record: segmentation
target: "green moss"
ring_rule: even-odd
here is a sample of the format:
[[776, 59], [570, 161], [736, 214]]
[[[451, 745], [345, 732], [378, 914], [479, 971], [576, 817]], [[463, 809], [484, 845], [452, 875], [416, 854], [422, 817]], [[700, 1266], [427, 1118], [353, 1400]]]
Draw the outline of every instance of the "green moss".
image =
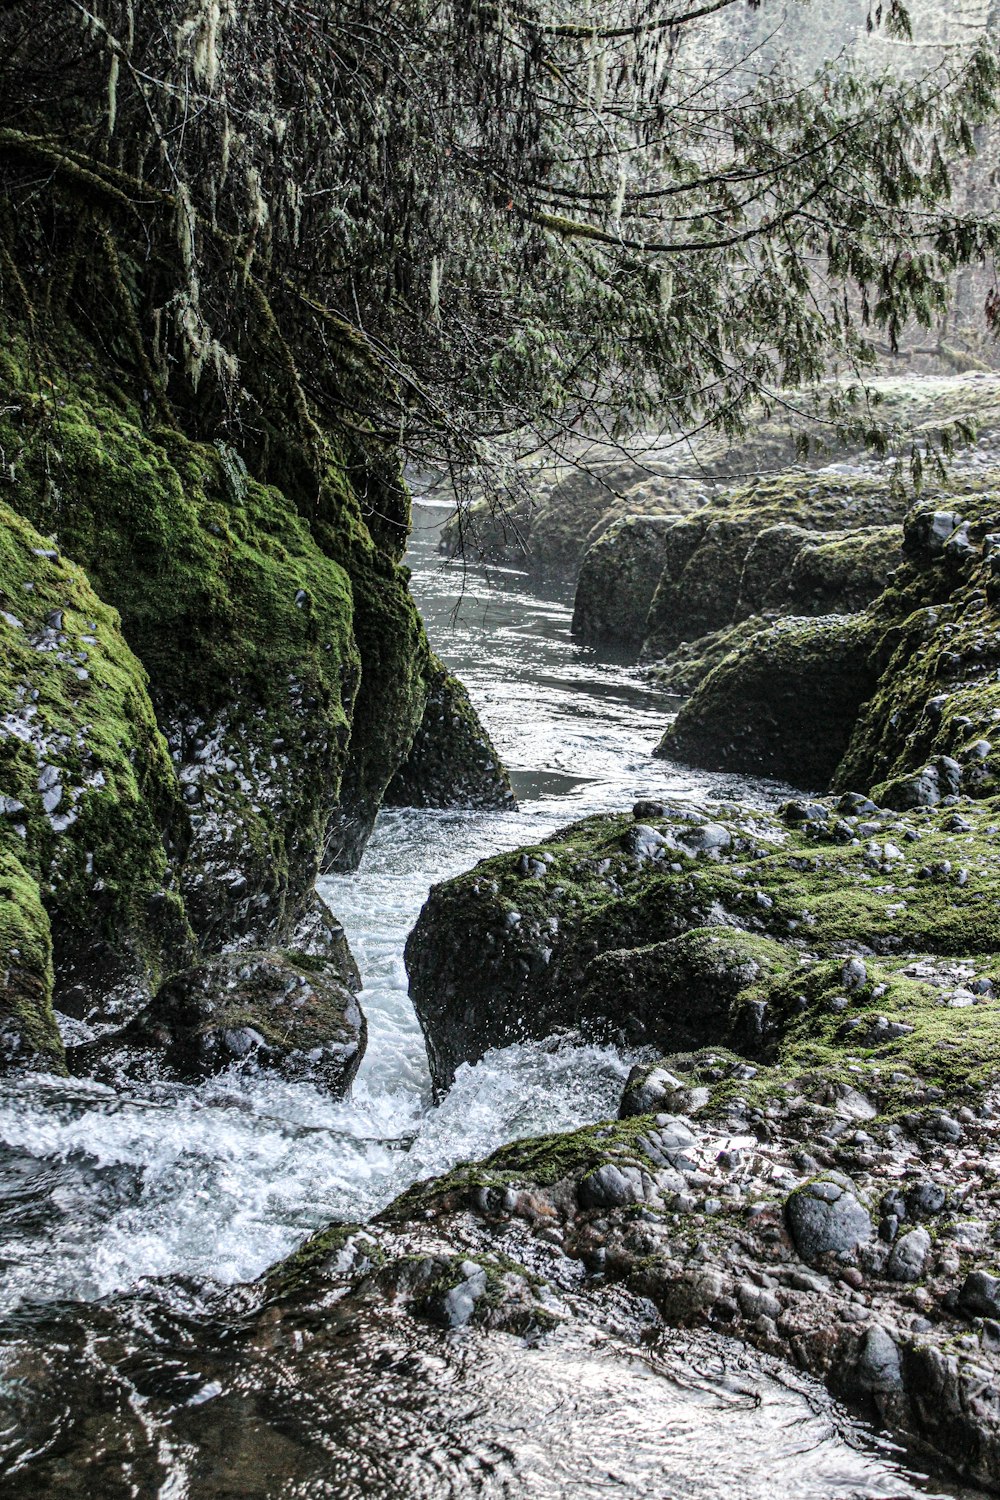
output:
[[991, 795], [1000, 783], [1000, 758], [990, 753], [1000, 720], [1000, 697], [996, 677], [1000, 662], [1000, 632], [997, 557], [988, 539], [1000, 526], [1000, 510], [989, 493], [960, 495], [952, 507], [967, 523], [968, 546], [931, 548], [922, 539], [921, 516], [934, 508], [921, 505], [907, 521], [907, 563], [869, 614], [878, 634], [875, 656], [881, 677], [834, 778], [835, 787], [873, 786], [914, 771], [935, 755], [946, 754], [960, 761], [964, 771], [961, 787], [972, 795]]
[[[184, 947], [185, 931], [176, 895], [171, 891], [166, 844], [182, 825], [181, 806], [170, 761], [148, 695], [145, 673], [121, 637], [118, 614], [97, 597], [79, 568], [61, 559], [39, 533], [6, 506], [0, 506], [0, 787], [8, 814], [0, 819], [0, 847], [17, 858], [37, 882], [56, 937], [56, 990], [131, 987], [146, 995]], [[99, 977], [90, 973], [97, 944]]]
[[63, 1049], [52, 1007], [53, 975], [49, 919], [43, 907], [37, 883], [13, 855], [0, 849], [0, 1073], [11, 1067], [38, 1065], [59, 1072], [65, 1071]]
[[[171, 429], [146, 429], [142, 413], [118, 389], [95, 378], [85, 346], [68, 334], [54, 344], [54, 385], [45, 400], [32, 395], [32, 366], [24, 342], [9, 330], [0, 365], [5, 397], [0, 441], [17, 475], [9, 495], [14, 506], [86, 568], [99, 593], [119, 610], [126, 638], [149, 672], [154, 703], [178, 767], [192, 766], [184, 781], [195, 838], [183, 881], [189, 908], [200, 936], [212, 946], [255, 921], [261, 937], [290, 928], [316, 873], [344, 772], [361, 663], [354, 627], [354, 591], [346, 569], [318, 545], [308, 523], [280, 491], [252, 479], [232, 449], [193, 442]], [[251, 895], [266, 895], [251, 913], [229, 894], [237, 869]], [[333, 476], [330, 504], [350, 490], [342, 476]], [[412, 641], [404, 635], [400, 652], [412, 651]]]
[[283, 1299], [299, 1295], [315, 1295], [317, 1280], [337, 1265], [338, 1258], [349, 1251], [352, 1241], [359, 1239], [363, 1244], [363, 1259], [374, 1265], [382, 1264], [383, 1256], [376, 1243], [358, 1223], [333, 1223], [314, 1233], [292, 1254], [269, 1269], [264, 1278], [264, 1288], [269, 1299]]

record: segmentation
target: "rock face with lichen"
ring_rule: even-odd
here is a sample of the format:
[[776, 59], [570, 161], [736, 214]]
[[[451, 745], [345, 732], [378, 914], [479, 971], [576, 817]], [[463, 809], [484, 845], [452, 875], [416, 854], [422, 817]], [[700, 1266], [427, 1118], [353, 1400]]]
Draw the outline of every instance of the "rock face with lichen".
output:
[[170, 857], [178, 858], [187, 838], [181, 795], [147, 692], [147, 675], [123, 638], [118, 616], [95, 593], [80, 568], [69, 562], [22, 517], [0, 505], [0, 856], [3, 860], [0, 972], [4, 972], [4, 1054], [11, 1064], [29, 1058], [61, 1065], [62, 1047], [52, 1014], [52, 1002], [72, 1017], [121, 1021], [149, 1000], [163, 975], [189, 959], [194, 948]]
[[[120, 1028], [147, 1010], [168, 978], [225, 950], [302, 952], [328, 919], [314, 888], [319, 870], [356, 865], [388, 785], [408, 755], [438, 676], [399, 560], [408, 529], [408, 501], [398, 471], [333, 445], [320, 492], [307, 495], [282, 449], [254, 455], [255, 473], [230, 446], [201, 442], [150, 420], [126, 382], [97, 362], [89, 345], [68, 327], [52, 334], [52, 381], [40, 395], [26, 332], [8, 319], [0, 359], [0, 441], [8, 466], [0, 524], [0, 840], [0, 960], [3, 1051], [9, 1064], [63, 1062], [53, 1002], [73, 1043]], [[503, 774], [480, 725], [480, 755], [455, 768], [454, 796], [492, 795]], [[449, 790], [447, 760], [436, 769], [440, 796]], [[316, 1010], [315, 1030], [337, 1007]], [[358, 1059], [364, 1035], [352, 1021]]]

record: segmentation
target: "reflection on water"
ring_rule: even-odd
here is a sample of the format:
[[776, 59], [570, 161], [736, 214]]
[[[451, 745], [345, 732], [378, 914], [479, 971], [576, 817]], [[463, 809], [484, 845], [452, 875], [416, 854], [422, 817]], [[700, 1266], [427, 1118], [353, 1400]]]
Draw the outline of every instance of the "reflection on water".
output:
[[[515, 780], [521, 808], [495, 815], [394, 809], [383, 814], [359, 873], [325, 880], [323, 892], [344, 923], [364, 977], [370, 1044], [350, 1101], [335, 1104], [311, 1087], [235, 1072], [196, 1086], [110, 1086], [45, 1078], [9, 1080], [0, 1087], [0, 1315], [0, 1466], [6, 1470], [5, 1497], [48, 1495], [213, 1500], [238, 1496], [501, 1496], [824, 1497], [916, 1495], [921, 1485], [808, 1382], [795, 1382], [723, 1340], [603, 1329], [587, 1322], [531, 1348], [505, 1335], [447, 1335], [373, 1308], [330, 1310], [316, 1327], [236, 1334], [231, 1310], [215, 1325], [210, 1286], [251, 1279], [330, 1218], [368, 1218], [409, 1183], [520, 1136], [569, 1127], [613, 1113], [631, 1060], [608, 1048], [574, 1045], [570, 1038], [509, 1048], [460, 1071], [450, 1096], [433, 1107], [423, 1043], [407, 993], [401, 949], [431, 883], [590, 813], [625, 807], [641, 795], [768, 801], [784, 789], [676, 767], [650, 758], [672, 705], [628, 666], [571, 642], [568, 593], [544, 595], [508, 569], [501, 590], [462, 591], [462, 569], [442, 566], [435, 549], [440, 513], [418, 507], [412, 583], [437, 651], [464, 679]], [[182, 1277], [109, 1302], [97, 1301], [149, 1278]]]
[[149, 1296], [86, 1309], [74, 1319], [54, 1308], [46, 1324], [47, 1355], [13, 1337], [0, 1361], [0, 1446], [7, 1437], [7, 1500], [59, 1495], [69, 1497], [159, 1496], [189, 1500], [337, 1496], [347, 1500], [481, 1496], [587, 1500], [613, 1495], [671, 1500], [849, 1500], [973, 1494], [927, 1483], [888, 1445], [846, 1417], [815, 1383], [711, 1334], [663, 1333], [609, 1293], [610, 1315], [593, 1322], [582, 1298], [577, 1320], [534, 1343], [471, 1329], [452, 1335], [351, 1298], [316, 1312], [239, 1323], [177, 1292], [169, 1309]]

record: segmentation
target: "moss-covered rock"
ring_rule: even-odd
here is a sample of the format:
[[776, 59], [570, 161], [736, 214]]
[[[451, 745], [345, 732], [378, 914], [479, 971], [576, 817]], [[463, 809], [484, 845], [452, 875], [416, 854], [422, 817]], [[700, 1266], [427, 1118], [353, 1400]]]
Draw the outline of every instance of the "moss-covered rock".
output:
[[0, 504], [0, 851], [18, 862], [31, 882], [14, 882], [24, 899], [23, 919], [34, 929], [36, 891], [48, 914], [55, 957], [56, 1007], [79, 1017], [125, 1018], [149, 999], [161, 976], [190, 958], [190, 936], [168, 856], [182, 851], [186, 832], [183, 807], [167, 749], [155, 719], [143, 669], [123, 639], [118, 614], [97, 596], [80, 569], [68, 561], [22, 517]]
[[[233, 451], [195, 443], [166, 428], [146, 431], [140, 414], [115, 389], [102, 387], [79, 366], [65, 371], [49, 401], [28, 403], [12, 344], [4, 351], [1, 373], [10, 402], [20, 402], [1, 441], [17, 457], [11, 502], [87, 569], [98, 591], [120, 611], [124, 634], [150, 674], [152, 696], [180, 782], [192, 832], [181, 880], [188, 912], [199, 937], [209, 948], [236, 939], [263, 944], [290, 932], [312, 885], [345, 765], [361, 660], [354, 639], [352, 587], [344, 568], [321, 552], [307, 526], [280, 492], [252, 480]], [[83, 358], [73, 344], [67, 357]]]
[[845, 752], [858, 714], [875, 689], [878, 675], [871, 661], [875, 639], [871, 623], [860, 616], [829, 616], [816, 619], [785, 618], [753, 634], [722, 659], [700, 682], [655, 750], [655, 754], [715, 769], [749, 771], [819, 790], [825, 789]]
[[992, 795], [1000, 783], [1000, 686], [1000, 506], [990, 490], [956, 495], [947, 506], [924, 501], [908, 516], [905, 533], [906, 563], [869, 613], [877, 638], [878, 686], [860, 717], [834, 781], [835, 787], [881, 785], [917, 774], [932, 760], [945, 756], [955, 765], [938, 794], [939, 801], [960, 791], [976, 796]]
[[445, 808], [450, 807], [497, 808], [511, 807], [515, 801], [508, 774], [493, 747], [470, 700], [467, 690], [436, 657], [432, 657], [429, 687], [423, 717], [406, 760], [390, 783], [383, 800], [386, 805]]
[[144, 1012], [111, 1037], [69, 1050], [71, 1070], [106, 1079], [163, 1077], [188, 1081], [208, 1076], [238, 1064], [273, 1072], [287, 1078], [308, 1078], [339, 1098], [347, 1093], [362, 1059], [366, 1041], [366, 1024], [348, 978], [334, 963], [297, 952], [247, 951], [217, 956], [171, 977]]
[[[632, 949], [614, 949], [597, 955], [584, 970], [574, 1021], [584, 1032], [631, 1046], [652, 1045], [665, 1052], [693, 1049], [728, 1038], [736, 1022], [742, 1032], [751, 1013], [757, 987], [765, 991], [764, 977], [795, 966], [795, 960], [775, 941], [733, 927], [694, 928], [674, 938]], [[739, 1015], [733, 1010], [737, 996], [743, 997]]]
[[[901, 816], [857, 798], [835, 809], [829, 802], [791, 804], [783, 818], [732, 808], [698, 814], [694, 809], [639, 803], [633, 817], [588, 819], [539, 846], [485, 861], [467, 874], [434, 888], [407, 945], [406, 961], [436, 1083], [447, 1087], [458, 1064], [494, 1047], [566, 1026], [627, 1033], [630, 1014], [652, 1031], [656, 992], [665, 996], [663, 1025], [672, 1027], [669, 975], [679, 956], [668, 944], [698, 928], [736, 929], [786, 946], [792, 963], [807, 972], [820, 959], [857, 949], [886, 956], [937, 955], [946, 970], [953, 959], [993, 972], [1000, 952], [1000, 879], [995, 853], [1000, 805], [966, 803], [959, 828], [947, 808]], [[737, 1000], [719, 1020], [719, 1037], [764, 1054], [774, 1045], [772, 1018], [744, 1005]], [[880, 996], [871, 989], [874, 1028], [869, 1043], [843, 1026], [839, 1009], [829, 1011], [829, 1041], [834, 1051], [869, 1046], [902, 1055], [905, 1041], [876, 1025]], [[969, 1017], [950, 1017], [935, 1000], [926, 1004], [928, 1049], [969, 1025]], [[743, 997], [750, 1006], [765, 1001], [794, 1022], [803, 988], [796, 974], [785, 1000], [763, 995], [755, 974]], [[997, 1011], [987, 1005], [982, 1012], [989, 1066], [996, 1064]], [[783, 965], [767, 961], [768, 987], [781, 986]]]
[[[813, 611], [798, 602], [826, 592], [836, 599], [837, 570], [828, 554], [819, 561], [825, 583], [817, 585], [815, 560], [794, 589], [790, 590], [792, 565], [810, 540], [810, 533], [833, 533], [828, 542], [845, 542], [842, 533], [864, 527], [869, 538], [879, 529], [867, 550], [847, 547], [853, 556], [863, 555], [870, 570], [873, 550], [883, 554], [883, 575], [887, 576], [894, 564], [893, 546], [883, 528], [902, 521], [906, 505], [882, 476], [788, 474], [730, 491], [671, 528], [666, 541], [663, 570], [650, 606], [642, 659], [651, 662], [667, 658], [680, 644], [725, 628], [749, 614], [783, 610]], [[840, 581], [844, 600], [866, 593], [859, 566], [856, 586]]]
[[38, 884], [12, 854], [0, 848], [0, 1074], [29, 1067], [62, 1072], [64, 1065], [63, 1047], [52, 1005], [53, 977], [49, 918], [42, 904]]
[[645, 637], [650, 604], [663, 571], [665, 558], [664, 537], [679, 517], [666, 515], [649, 516], [627, 515], [612, 522], [588, 549], [582, 561], [575, 595], [572, 632], [582, 642], [639, 647]]

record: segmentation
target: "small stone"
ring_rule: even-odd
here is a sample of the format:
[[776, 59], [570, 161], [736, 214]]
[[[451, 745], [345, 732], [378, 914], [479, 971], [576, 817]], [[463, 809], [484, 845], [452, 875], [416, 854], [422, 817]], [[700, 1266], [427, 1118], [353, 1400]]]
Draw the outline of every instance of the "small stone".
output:
[[931, 1247], [931, 1237], [925, 1228], [916, 1228], [900, 1236], [894, 1245], [887, 1262], [886, 1273], [889, 1279], [904, 1282], [914, 1282], [921, 1278]]
[[868, 982], [868, 975], [866, 965], [859, 957], [850, 957], [844, 964], [841, 970], [841, 982], [848, 991], [858, 990]]
[[718, 857], [721, 852], [732, 846], [732, 835], [723, 825], [715, 823], [706, 823], [686, 830], [679, 836], [687, 848], [695, 852], [701, 852], [713, 857]]

